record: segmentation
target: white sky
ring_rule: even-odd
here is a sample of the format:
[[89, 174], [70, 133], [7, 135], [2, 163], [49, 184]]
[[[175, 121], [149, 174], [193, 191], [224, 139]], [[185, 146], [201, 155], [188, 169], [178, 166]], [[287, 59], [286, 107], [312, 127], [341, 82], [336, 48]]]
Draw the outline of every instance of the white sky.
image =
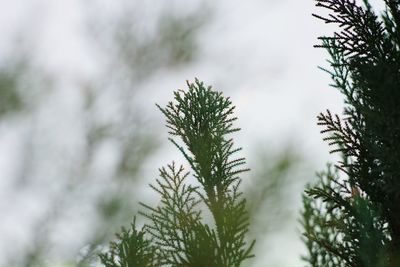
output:
[[[326, 52], [312, 47], [317, 41], [317, 36], [326, 34], [329, 27], [311, 16], [316, 10], [312, 0], [256, 0], [250, 1], [225, 0], [207, 2], [214, 12], [212, 20], [199, 34], [200, 59], [181, 70], [163, 71], [143, 85], [150, 92], [142, 104], [155, 112], [154, 103], [165, 104], [171, 97], [172, 90], [185, 87], [185, 80], [197, 77], [230, 96], [237, 107], [237, 114], [242, 132], [237, 141], [248, 152], [261, 142], [272, 150], [277, 150], [283, 143], [290, 142], [309, 159], [317, 170], [324, 168], [326, 162], [333, 159], [329, 154], [327, 145], [322, 142], [316, 122], [316, 114], [327, 109], [340, 113], [342, 109], [342, 99], [339, 93], [327, 85], [330, 81], [328, 75], [317, 69], [318, 65], [325, 65]], [[87, 40], [83, 26], [86, 8], [97, 7], [100, 15], [109, 16], [120, 11], [119, 6], [111, 1], [64, 1], [42, 0], [8, 1], [0, 0], [0, 64], [11, 53], [10, 44], [15, 45], [15, 38], [28, 41], [16, 43], [34, 55], [36, 61], [48, 74], [61, 74], [66, 87], [58, 93], [60, 103], [54, 103], [63, 107], [68, 119], [64, 127], [60, 129], [60, 142], [64, 142], [64, 131], [74, 125], [74, 107], [80, 104], [74, 86], [68, 86], [97, 73], [97, 66], [102, 63], [102, 56]], [[265, 253], [279, 266], [295, 266], [298, 262], [301, 244], [294, 229], [291, 236], [276, 239], [279, 246], [270, 249], [272, 253]], [[30, 215], [18, 209], [24, 209], [25, 203], [16, 203], [11, 212], [20, 214], [10, 218], [21, 218], [18, 222], [8, 221], [7, 217], [0, 222], [0, 235], [21, 240], [27, 239], [23, 230], [12, 237], [10, 232], [24, 227], [14, 228], [9, 225], [26, 222]], [[19, 142], [0, 123], [0, 169], [3, 175], [7, 173], [10, 153], [13, 146], [9, 142]], [[180, 12], [190, 9], [202, 8], [202, 1], [168, 1], [170, 6]], [[159, 1], [136, 1], [132, 5], [154, 6], [141, 15], [144, 22], [155, 15]], [[6, 209], [8, 193], [3, 190], [0, 194], [0, 210]], [[5, 251], [6, 244], [0, 238], [0, 251]], [[163, 124], [162, 115], [155, 115], [155, 121]], [[285, 258], [278, 254], [285, 245]], [[374, 1], [381, 10], [383, 1]], [[162, 155], [153, 166], [164, 161]], [[247, 157], [250, 165], [252, 161], [250, 153]], [[259, 260], [262, 267], [264, 260], [260, 255]], [[28, 32], [23, 29], [27, 26], [31, 27]], [[0, 189], [8, 187], [3, 185]]]

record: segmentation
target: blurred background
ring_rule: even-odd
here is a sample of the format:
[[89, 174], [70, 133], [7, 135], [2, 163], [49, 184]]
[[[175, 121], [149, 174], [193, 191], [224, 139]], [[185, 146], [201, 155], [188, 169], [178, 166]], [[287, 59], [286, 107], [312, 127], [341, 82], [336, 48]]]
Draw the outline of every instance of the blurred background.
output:
[[[157, 203], [155, 195], [149, 191], [148, 184], [157, 178], [159, 168], [174, 160], [185, 163], [177, 150], [168, 142], [164, 119], [155, 104], [166, 105], [175, 89], [184, 89], [186, 80], [192, 81], [196, 77], [232, 98], [242, 131], [234, 136], [252, 170], [245, 175], [243, 189], [248, 197], [252, 224], [251, 236], [256, 237], [255, 258], [248, 262], [248, 266], [301, 266], [300, 257], [304, 250], [301, 240], [301, 229], [298, 221], [302, 190], [306, 183], [314, 180], [316, 171], [322, 170], [327, 162], [335, 160], [321, 139], [315, 120], [318, 113], [327, 109], [340, 114], [343, 102], [339, 93], [328, 86], [330, 77], [316, 68], [327, 65], [325, 51], [313, 48], [319, 35], [328, 35], [333, 29], [311, 17], [316, 10], [313, 1], [284, 0], [222, 1], [200, 0], [185, 1], [181, 0], [62, 1], [40, 0], [10, 1], [1, 0], [0, 25], [0, 266], [97, 266], [97, 254], [114, 236], [121, 226], [128, 226], [138, 209], [138, 201]], [[376, 9], [383, 6], [377, 1]]]

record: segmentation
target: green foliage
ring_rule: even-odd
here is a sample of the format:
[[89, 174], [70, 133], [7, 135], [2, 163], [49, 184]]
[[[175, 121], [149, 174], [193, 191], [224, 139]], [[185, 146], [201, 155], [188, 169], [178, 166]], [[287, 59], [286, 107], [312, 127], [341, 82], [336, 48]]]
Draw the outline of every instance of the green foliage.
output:
[[318, 183], [308, 189], [304, 198], [303, 225], [305, 229], [305, 242], [310, 254], [304, 258], [310, 266], [400, 266], [400, 96], [400, 1], [385, 0], [386, 9], [380, 18], [376, 15], [367, 0], [362, 7], [352, 0], [316, 0], [318, 6], [329, 10], [331, 14], [327, 17], [313, 15], [328, 23], [336, 23], [342, 28], [331, 37], [321, 37], [322, 45], [316, 46], [327, 49], [331, 57], [330, 64], [333, 70], [326, 70], [333, 78], [333, 87], [338, 88], [345, 97], [346, 106], [343, 119], [337, 115], [333, 115], [328, 111], [318, 116], [318, 124], [324, 127], [325, 140], [335, 148], [331, 152], [339, 152], [343, 159], [335, 166], [342, 171], [343, 177], [329, 169], [327, 173], [322, 173]]
[[[199, 266], [222, 267], [240, 266], [243, 261], [253, 256], [251, 253], [254, 243], [247, 244], [246, 235], [248, 231], [249, 221], [245, 200], [240, 189], [240, 174], [248, 169], [241, 167], [246, 163], [244, 158], [233, 157], [242, 148], [235, 148], [232, 138], [228, 138], [229, 134], [240, 131], [232, 125], [237, 117], [233, 117], [234, 107], [229, 98], [223, 97], [222, 93], [214, 91], [196, 79], [195, 83], [188, 83], [188, 91], [179, 90], [174, 93], [174, 102], [170, 102], [166, 108], [159, 108], [165, 116], [171, 136], [170, 140], [182, 153], [192, 168], [198, 187], [186, 181], [189, 175], [182, 166], [178, 167], [173, 163], [165, 168], [160, 168], [160, 177], [151, 188], [161, 196], [160, 204], [155, 207], [141, 203], [144, 210], [140, 213], [149, 220], [138, 234], [133, 225], [131, 231], [123, 230], [122, 235], [118, 235], [118, 241], [111, 244], [110, 252], [101, 254], [101, 261], [108, 267], [131, 266], [148, 266], [135, 263], [136, 258], [141, 258], [147, 255], [154, 255], [149, 261], [150, 266]], [[211, 225], [206, 223], [208, 213], [212, 216], [213, 221]], [[130, 242], [139, 239], [135, 236], [140, 236], [140, 243]]]
[[9, 112], [21, 110], [23, 106], [21, 92], [18, 91], [19, 87], [18, 80], [20, 79], [21, 71], [22, 71], [18, 66], [14, 66], [8, 67], [6, 68], [1, 68], [0, 71], [0, 116], [7, 115]]
[[[137, 18], [141, 18], [139, 13], [136, 17], [131, 14], [138, 11], [127, 9], [126, 15], [121, 17], [112, 27], [112, 38], [115, 39], [115, 46], [113, 50], [116, 54], [116, 62], [114, 62], [116, 68], [124, 68], [128, 73], [129, 79], [133, 79], [136, 83], [145, 80], [147, 76], [158, 70], [165, 68], [171, 69], [177, 66], [181, 66], [194, 60], [197, 56], [198, 49], [196, 36], [200, 28], [206, 23], [209, 18], [209, 10], [206, 6], [204, 9], [192, 14], [191, 13], [181, 16], [169, 12], [161, 15], [159, 19], [155, 21], [157, 26], [157, 30], [154, 34], [148, 33], [144, 35], [141, 33], [140, 24], [142, 20], [136, 21]], [[92, 27], [98, 32], [104, 33], [104, 26], [95, 21]]]
[[342, 182], [338, 174], [330, 165], [327, 172], [318, 174], [319, 180], [315, 186], [310, 187], [306, 190], [307, 196], [303, 197], [304, 204], [303, 215], [304, 220], [303, 225], [305, 232], [305, 242], [309, 252], [309, 256], [303, 258], [312, 266], [387, 266], [387, 260], [384, 256], [389, 240], [388, 232], [385, 223], [380, 216], [380, 210], [368, 199], [360, 195], [358, 189], [353, 188], [345, 181]]
[[[293, 175], [299, 173], [305, 165], [303, 159], [295, 152], [290, 145], [277, 153], [270, 153], [263, 149], [254, 153], [256, 160], [252, 169], [252, 179], [250, 184], [246, 186], [245, 195], [248, 201], [248, 208], [251, 220], [252, 230], [252, 235], [259, 236], [267, 236], [269, 232], [275, 232], [280, 231], [289, 225], [296, 218], [292, 218], [293, 211], [298, 209], [291, 203], [295, 200], [289, 197], [296, 188], [292, 188], [298, 183], [300, 184], [299, 175]], [[259, 210], [268, 210], [268, 216], [263, 212]]]
[[136, 230], [135, 218], [133, 224], [132, 222], [131, 230], [127, 230], [124, 228], [122, 228], [121, 233], [117, 234], [117, 238], [119, 239], [120, 243], [111, 242], [110, 246], [111, 248], [111, 252], [107, 254], [101, 254], [100, 257], [103, 264], [107, 267], [112, 267], [116, 266], [123, 267], [137, 266], [150, 267], [156, 265], [155, 248], [151, 245], [150, 241], [145, 238], [145, 233], [143, 229], [139, 231]]

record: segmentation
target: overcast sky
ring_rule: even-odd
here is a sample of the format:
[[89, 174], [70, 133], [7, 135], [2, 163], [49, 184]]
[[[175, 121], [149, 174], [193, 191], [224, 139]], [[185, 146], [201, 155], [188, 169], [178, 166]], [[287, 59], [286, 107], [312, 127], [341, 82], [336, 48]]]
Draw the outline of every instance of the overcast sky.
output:
[[[131, 2], [143, 11], [138, 15], [145, 25], [153, 23], [160, 10], [167, 7], [178, 13], [183, 13], [209, 9], [211, 16], [197, 36], [199, 50], [197, 59], [183, 68], [160, 71], [142, 85], [148, 92], [142, 102], [142, 106], [154, 111], [153, 123], [163, 124], [163, 117], [155, 111], [154, 103], [166, 104], [171, 98], [173, 90], [185, 87], [185, 81], [197, 78], [230, 96], [236, 106], [239, 126], [243, 129], [237, 140], [247, 153], [260, 144], [272, 150], [277, 150], [289, 142], [310, 161], [315, 171], [323, 169], [327, 161], [333, 161], [327, 145], [322, 142], [316, 122], [317, 113], [329, 109], [333, 112], [341, 113], [343, 101], [339, 93], [328, 86], [330, 81], [328, 75], [317, 69], [317, 66], [327, 66], [325, 51], [313, 48], [318, 36], [329, 34], [333, 29], [310, 15], [316, 11], [312, 0], [263, 0], [241, 1], [237, 0], [209, 1], [177, 1], [135, 0]], [[6, 64], [14, 46], [18, 46], [33, 56], [36, 64], [45, 72], [61, 79], [62, 88], [56, 104], [68, 119], [60, 128], [61, 143], [65, 138], [65, 129], [70, 129], [75, 119], [74, 109], [78, 106], [78, 82], [98, 74], [99, 67], [104, 61], [104, 55], [93, 46], [84, 27], [88, 15], [107, 16], [118, 15], [122, 7], [114, 1], [99, 0], [85, 1], [72, 0], [66, 1], [42, 0], [8, 1], [0, 0], [0, 65]], [[275, 256], [268, 255], [280, 266], [295, 266], [299, 261], [299, 254], [302, 249], [297, 236], [277, 240], [277, 247], [268, 248]], [[0, 173], [7, 174], [11, 168], [9, 155], [19, 141], [0, 124]], [[0, 186], [0, 210], [7, 212], [6, 186]], [[0, 221], [0, 234], [9, 229], [11, 224], [23, 224], [30, 216], [25, 214], [19, 222], [8, 221], [8, 226]], [[290, 239], [289, 251], [283, 257], [274, 251], [282, 251], [282, 246], [288, 246], [283, 239]], [[177, 154], [163, 155], [153, 160], [155, 165], [164, 164], [164, 157], [172, 158]], [[371, 1], [381, 10], [383, 1]], [[14, 237], [24, 240], [24, 231]], [[0, 236], [0, 248], [6, 246]], [[246, 154], [250, 165], [252, 161], [251, 155]], [[13, 213], [25, 213], [15, 209]], [[263, 260], [260, 256], [260, 267]]]

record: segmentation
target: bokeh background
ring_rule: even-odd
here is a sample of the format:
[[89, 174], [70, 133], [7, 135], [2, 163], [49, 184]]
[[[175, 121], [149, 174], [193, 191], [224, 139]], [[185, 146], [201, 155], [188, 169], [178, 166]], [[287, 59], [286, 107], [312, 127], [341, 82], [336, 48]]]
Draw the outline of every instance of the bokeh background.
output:
[[[231, 97], [237, 108], [238, 124], [242, 129], [235, 137], [252, 170], [243, 177], [243, 189], [248, 197], [252, 224], [251, 236], [256, 237], [255, 258], [248, 262], [248, 266], [302, 266], [300, 258], [304, 250], [301, 240], [301, 228], [298, 222], [302, 191], [306, 183], [315, 180], [315, 172], [324, 168], [326, 163], [335, 159], [321, 139], [315, 119], [318, 113], [327, 109], [340, 114], [343, 103], [340, 94], [328, 86], [330, 77], [316, 66], [327, 66], [325, 51], [313, 48], [318, 36], [331, 34], [333, 28], [312, 17], [311, 13], [319, 12], [311, 0], [255, 0], [251, 1], [225, 0], [221, 1], [203, 0], [130, 0], [110, 1], [104, 0], [68, 1], [35, 0], [11, 1], [1, 0], [0, 23], [0, 266], [66, 266], [98, 266], [97, 254], [111, 240], [120, 227], [129, 225], [138, 208], [138, 200], [157, 204], [157, 198], [146, 186], [157, 178], [158, 168], [174, 160], [184, 163], [177, 150], [168, 142], [164, 119], [154, 103], [164, 105], [171, 99], [173, 90], [185, 88], [185, 81], [196, 77]], [[378, 10], [384, 5], [378, 0], [373, 3]]]

